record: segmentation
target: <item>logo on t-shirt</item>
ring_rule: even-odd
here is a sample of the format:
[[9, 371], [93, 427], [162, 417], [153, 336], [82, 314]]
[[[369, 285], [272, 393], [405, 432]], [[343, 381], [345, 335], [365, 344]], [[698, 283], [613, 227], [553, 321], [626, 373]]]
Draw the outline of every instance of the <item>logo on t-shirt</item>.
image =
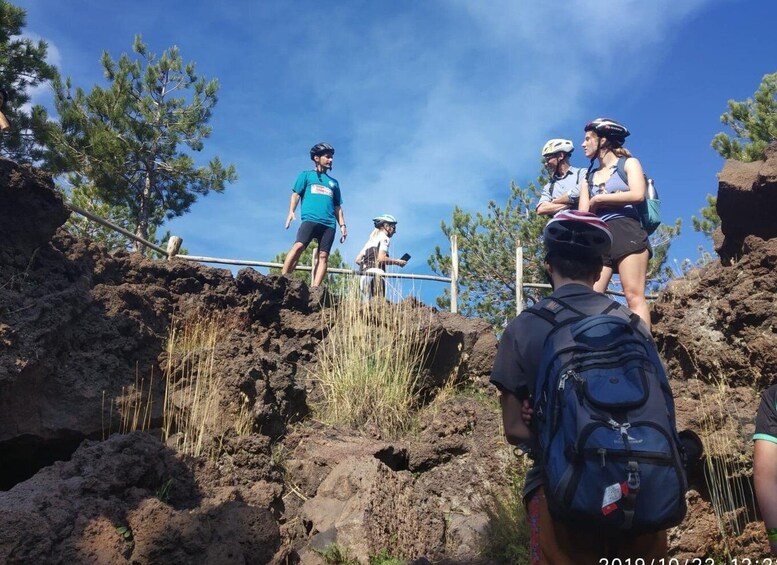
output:
[[327, 196], [331, 198], [333, 197], [333, 191], [332, 189], [319, 184], [311, 184], [311, 194], [317, 194]]

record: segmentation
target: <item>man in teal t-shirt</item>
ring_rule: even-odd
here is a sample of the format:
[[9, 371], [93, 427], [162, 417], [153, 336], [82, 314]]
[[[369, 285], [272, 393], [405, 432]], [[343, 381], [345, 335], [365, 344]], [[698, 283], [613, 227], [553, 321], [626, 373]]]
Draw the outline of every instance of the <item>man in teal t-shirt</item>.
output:
[[285, 259], [282, 274], [286, 274], [294, 270], [300, 256], [314, 238], [319, 242], [318, 258], [312, 286], [319, 286], [326, 275], [328, 258], [335, 237], [336, 225], [340, 226], [341, 234], [340, 243], [344, 242], [347, 236], [340, 189], [338, 181], [329, 175], [328, 171], [332, 169], [334, 148], [326, 143], [318, 143], [310, 149], [310, 156], [315, 164], [315, 170], [300, 172], [293, 189], [285, 228], [288, 229], [295, 216], [295, 209], [301, 200], [301, 217], [302, 223], [297, 233], [296, 240]]

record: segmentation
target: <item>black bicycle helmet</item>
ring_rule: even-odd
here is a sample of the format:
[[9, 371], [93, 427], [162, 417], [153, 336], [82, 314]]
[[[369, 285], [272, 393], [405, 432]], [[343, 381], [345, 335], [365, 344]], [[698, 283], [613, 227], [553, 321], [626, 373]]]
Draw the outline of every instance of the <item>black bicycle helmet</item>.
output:
[[322, 142], [313, 146], [310, 150], [310, 157], [313, 161], [315, 156], [319, 156], [328, 153], [334, 155], [335, 151], [333, 147], [329, 143]]
[[586, 124], [584, 131], [593, 131], [598, 135], [602, 137], [606, 137], [613, 146], [622, 146], [625, 142], [625, 138], [630, 135], [629, 130], [623, 125], [609, 118], [598, 118]]
[[566, 256], [585, 258], [599, 257], [609, 252], [612, 244], [612, 235], [605, 222], [592, 213], [575, 210], [561, 211], [553, 217], [544, 228], [543, 236], [545, 245], [548, 252], [555, 251], [562, 253]]

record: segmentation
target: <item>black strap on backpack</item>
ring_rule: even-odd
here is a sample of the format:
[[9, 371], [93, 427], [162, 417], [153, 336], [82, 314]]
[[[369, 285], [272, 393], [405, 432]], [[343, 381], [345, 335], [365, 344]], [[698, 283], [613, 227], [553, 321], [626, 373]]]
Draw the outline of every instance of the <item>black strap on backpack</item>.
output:
[[[562, 299], [555, 297], [549, 297], [546, 302], [541, 306], [535, 305], [527, 309], [526, 311], [538, 316], [556, 328], [560, 323], [557, 319], [558, 313], [564, 310], [570, 311], [580, 317], [584, 317], [589, 315], [573, 307]], [[634, 330], [638, 330], [641, 318], [626, 307], [618, 302], [613, 301], [599, 314], [609, 314], [619, 309], [629, 320], [629, 324]]]

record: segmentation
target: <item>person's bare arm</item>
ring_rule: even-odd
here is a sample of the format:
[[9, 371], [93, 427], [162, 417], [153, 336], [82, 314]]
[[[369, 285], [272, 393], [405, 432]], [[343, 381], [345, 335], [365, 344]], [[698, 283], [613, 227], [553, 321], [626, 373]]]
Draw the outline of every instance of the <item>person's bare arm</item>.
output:
[[569, 209], [570, 207], [568, 196], [566, 202], [562, 202], [562, 198], [566, 197], [566, 195], [564, 196], [549, 202], [541, 202], [537, 207], [536, 212], [541, 215], [553, 215], [562, 210]]
[[335, 211], [336, 211], [337, 220], [341, 231], [340, 243], [342, 243], [346, 240], [347, 236], [347, 227], [345, 222], [344, 213], [342, 207], [338, 206]]
[[590, 192], [587, 180], [584, 180], [581, 185], [580, 188], [578, 207], [578, 210], [583, 211], [590, 211]]
[[385, 251], [381, 249], [378, 254], [377, 261], [380, 266], [389, 265], [396, 265], [402, 267], [406, 265], [407, 261], [400, 259], [394, 259], [388, 256]]
[[[777, 444], [767, 440], [755, 440], [754, 445], [753, 468], [754, 484], [759, 507], [766, 529], [777, 528]], [[770, 541], [771, 554], [777, 556], [777, 539]]]
[[295, 218], [295, 211], [298, 204], [300, 200], [300, 196], [297, 192], [292, 192], [289, 209], [285, 225], [285, 229], [288, 229], [291, 223]]
[[503, 424], [507, 441], [513, 445], [526, 444], [531, 438], [531, 434], [529, 428], [524, 420], [526, 413], [524, 406], [524, 402], [512, 393], [502, 392], [500, 399], [502, 411]]

